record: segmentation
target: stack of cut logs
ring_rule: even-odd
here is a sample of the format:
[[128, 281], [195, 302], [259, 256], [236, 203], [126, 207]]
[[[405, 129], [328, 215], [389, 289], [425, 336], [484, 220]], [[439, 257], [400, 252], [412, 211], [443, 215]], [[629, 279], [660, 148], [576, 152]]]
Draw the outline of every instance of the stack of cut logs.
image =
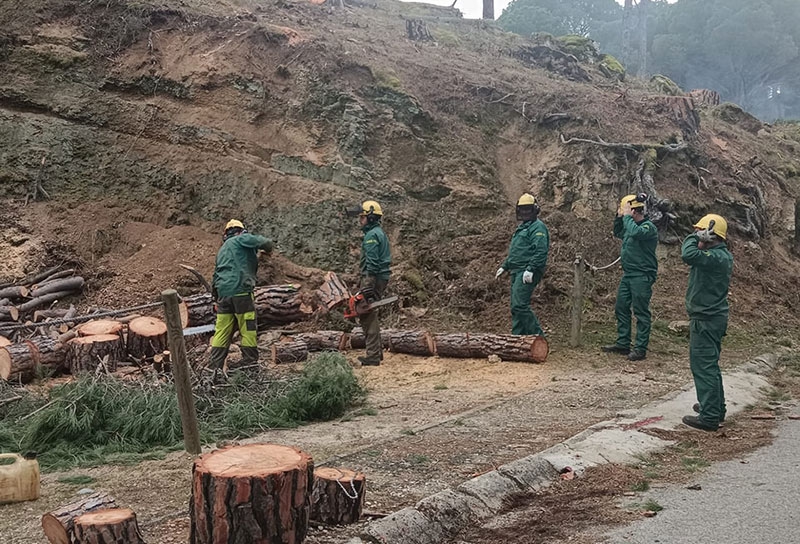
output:
[[75, 275], [75, 269], [67, 269], [63, 270], [59, 267], [55, 267], [17, 282], [0, 284], [0, 321], [11, 321], [15, 322], [33, 315], [34, 321], [44, 321], [60, 315], [57, 311], [48, 310], [40, 311], [36, 310], [57, 301], [80, 293], [84, 285], [84, 278]]
[[[381, 333], [383, 347], [391, 352], [422, 356], [432, 356], [462, 358], [487, 358], [492, 355], [498, 356], [501, 360], [540, 363], [545, 361], [549, 350], [545, 337], [465, 333], [435, 334], [422, 330], [406, 330], [384, 329]], [[356, 328], [349, 334], [338, 331], [319, 331], [287, 336], [280, 341], [272, 345], [272, 364], [292, 363], [306, 360], [310, 352], [327, 351], [343, 351], [349, 349], [363, 349], [365, 345], [365, 337], [362, 328]]]
[[135, 514], [130, 508], [118, 508], [115, 499], [104, 493], [94, 493], [43, 515], [42, 526], [45, 536], [51, 544], [144, 544]]

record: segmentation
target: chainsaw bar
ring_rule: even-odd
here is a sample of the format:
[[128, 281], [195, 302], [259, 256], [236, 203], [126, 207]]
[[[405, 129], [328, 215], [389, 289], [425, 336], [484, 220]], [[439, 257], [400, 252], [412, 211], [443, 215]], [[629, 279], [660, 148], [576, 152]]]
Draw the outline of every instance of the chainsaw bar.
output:
[[390, 304], [395, 302], [398, 300], [398, 296], [391, 296], [393, 297], [388, 297], [374, 302], [369, 305], [368, 308], [370, 310]]

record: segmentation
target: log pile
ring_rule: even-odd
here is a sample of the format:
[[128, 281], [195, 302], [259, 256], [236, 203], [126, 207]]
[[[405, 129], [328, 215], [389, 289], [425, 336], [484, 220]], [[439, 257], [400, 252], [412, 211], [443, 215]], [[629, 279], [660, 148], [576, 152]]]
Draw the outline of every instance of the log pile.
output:
[[194, 462], [190, 506], [191, 529], [190, 544], [254, 542], [265, 544], [299, 544], [305, 539], [309, 518], [309, 497], [313, 480], [313, 460], [305, 453], [287, 446], [267, 444], [250, 444], [224, 448], [201, 456]]
[[62, 270], [60, 266], [49, 269], [25, 279], [0, 286], [0, 321], [17, 321], [28, 316], [38, 309], [53, 302], [81, 293], [85, 282], [83, 278], [75, 275], [75, 269]]
[[[263, 328], [272, 325], [281, 325], [309, 319], [313, 313], [313, 308], [305, 303], [299, 287], [294, 285], [282, 285], [280, 286], [271, 286], [257, 287], [254, 292], [254, 297], [259, 327]], [[214, 303], [210, 294], [199, 294], [184, 299], [186, 318], [185, 328], [215, 323]]]
[[65, 358], [65, 350], [63, 345], [48, 337], [39, 336], [14, 344], [9, 344], [0, 348], [0, 379], [13, 383], [27, 383], [35, 378], [39, 367], [45, 367], [52, 373], [63, 369]]

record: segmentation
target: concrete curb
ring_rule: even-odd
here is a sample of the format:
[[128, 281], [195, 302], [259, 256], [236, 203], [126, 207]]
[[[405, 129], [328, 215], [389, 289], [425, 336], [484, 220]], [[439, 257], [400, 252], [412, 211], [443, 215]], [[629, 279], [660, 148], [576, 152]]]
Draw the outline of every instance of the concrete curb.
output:
[[[408, 507], [367, 525], [360, 537], [351, 539], [347, 544], [435, 544], [466, 526], [486, 519], [496, 514], [514, 497], [534, 493], [550, 485], [565, 467], [571, 467], [578, 475], [589, 467], [609, 463], [634, 463], [638, 457], [663, 449], [673, 443], [639, 431], [646, 428], [675, 429], [681, 424], [681, 418], [695, 401], [694, 385], [690, 384], [681, 390], [664, 396], [638, 410], [619, 414], [617, 419], [599, 423], [563, 442], [541, 452], [510, 462], [492, 471], [467, 481], [453, 489], [447, 489], [421, 500], [413, 507]], [[735, 415], [759, 400], [762, 390], [770, 384], [761, 374], [766, 374], [778, 365], [778, 354], [767, 354], [755, 358], [724, 377], [729, 416]]]

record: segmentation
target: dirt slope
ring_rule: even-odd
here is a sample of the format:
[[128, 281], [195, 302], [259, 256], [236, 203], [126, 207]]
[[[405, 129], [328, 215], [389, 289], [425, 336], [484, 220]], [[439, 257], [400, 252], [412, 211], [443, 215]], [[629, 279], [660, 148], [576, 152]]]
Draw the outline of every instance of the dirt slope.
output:
[[[689, 143], [684, 152], [657, 152], [653, 167], [658, 196], [671, 202], [677, 221], [662, 234], [666, 242], [685, 235], [693, 219], [712, 209], [731, 218], [737, 262], [732, 296], [737, 322], [779, 314], [792, 326], [798, 297], [797, 261], [790, 253], [800, 142], [778, 127], [766, 127], [726, 108], [702, 112], [700, 134], [687, 134], [654, 92], [639, 82], [613, 83], [588, 62], [581, 65], [589, 81], [576, 81], [518, 58], [531, 43], [483, 22], [458, 19], [454, 10], [385, 0], [336, 10], [302, 1], [257, 2], [241, 1], [84, 2], [15, 0], [0, 16], [0, 184], [13, 228], [46, 249], [16, 268], [33, 268], [42, 260], [73, 259], [91, 273], [90, 296], [105, 304], [126, 303], [184, 280], [169, 262], [173, 258], [210, 272], [221, 223], [234, 215], [277, 241], [280, 254], [301, 265], [352, 273], [356, 262], [358, 230], [341, 214], [342, 206], [369, 196], [384, 202], [397, 266], [394, 285], [405, 305], [429, 309], [420, 319], [440, 329], [469, 325], [498, 330], [508, 328], [506, 284], [492, 279], [514, 226], [512, 203], [523, 190], [540, 196], [553, 243], [549, 270], [536, 302], [551, 328], [561, 329], [571, 280], [570, 263], [577, 251], [599, 265], [611, 261], [619, 252], [609, 228], [619, 196], [636, 191], [640, 154], [587, 145], [563, 145], [559, 135], [656, 145]], [[653, 305], [661, 319], [681, 319], [686, 272], [675, 245], [661, 244], [662, 271]], [[617, 274], [595, 276], [588, 311], [590, 319], [607, 319]], [[424, 18], [437, 43], [413, 42], [405, 38], [405, 18]], [[22, 206], [32, 181], [40, 179], [53, 200]], [[283, 267], [270, 279], [287, 280]], [[564, 120], [549, 120], [552, 113], [567, 113]], [[0, 271], [8, 277], [25, 270]]]

